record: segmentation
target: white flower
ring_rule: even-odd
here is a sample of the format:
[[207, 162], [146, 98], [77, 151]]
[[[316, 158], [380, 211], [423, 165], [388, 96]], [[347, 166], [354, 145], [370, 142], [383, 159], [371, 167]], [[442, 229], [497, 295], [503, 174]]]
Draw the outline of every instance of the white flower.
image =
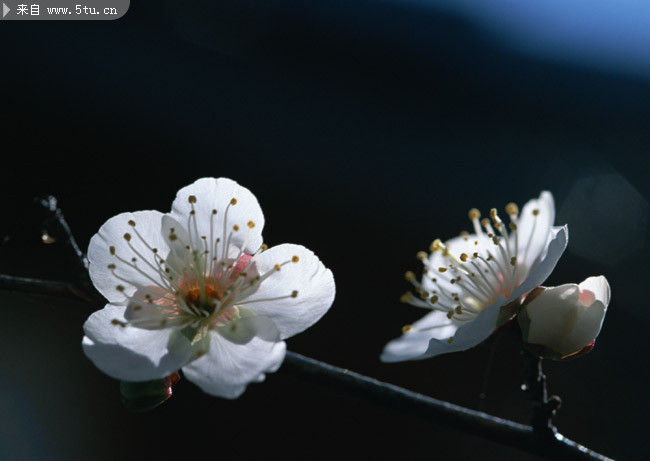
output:
[[497, 328], [515, 315], [519, 306], [521, 296], [540, 285], [550, 274], [567, 245], [568, 231], [566, 227], [553, 227], [555, 210], [552, 195], [548, 192], [542, 192], [539, 198], [530, 200], [519, 215], [517, 206], [511, 203], [505, 207], [511, 221], [508, 227], [502, 222], [494, 208], [490, 212], [491, 219], [480, 220], [480, 212], [474, 208], [468, 213], [474, 228], [474, 234], [465, 233], [444, 243], [436, 239], [431, 246], [431, 254], [417, 253], [424, 266], [423, 278], [419, 283], [412, 272], [406, 272], [406, 278], [414, 284], [417, 296], [409, 292], [402, 297], [402, 301], [431, 311], [420, 320], [403, 328], [403, 335], [385, 346], [381, 359], [387, 362], [422, 359], [445, 353], [466, 350], [482, 342]]
[[526, 298], [518, 317], [524, 341], [529, 349], [541, 356], [554, 359], [565, 359], [590, 351], [601, 329], [610, 299], [610, 288], [605, 276], [589, 277], [580, 284], [567, 284], [556, 287], [541, 287], [531, 292]]
[[238, 398], [249, 382], [263, 380], [266, 372], [274, 372], [283, 361], [286, 347], [282, 340], [306, 329], [320, 319], [332, 304], [335, 292], [333, 276], [312, 252], [300, 245], [284, 244], [266, 249], [261, 236], [264, 217], [256, 199], [249, 190], [226, 178], [203, 178], [179, 191], [169, 214], [152, 211], [124, 213], [109, 219], [91, 240], [88, 254], [91, 278], [95, 286], [110, 301], [103, 309], [92, 314], [84, 326], [83, 350], [96, 366], [112, 377], [127, 381], [143, 381], [162, 378], [182, 368], [184, 375], [207, 393], [228, 398]]

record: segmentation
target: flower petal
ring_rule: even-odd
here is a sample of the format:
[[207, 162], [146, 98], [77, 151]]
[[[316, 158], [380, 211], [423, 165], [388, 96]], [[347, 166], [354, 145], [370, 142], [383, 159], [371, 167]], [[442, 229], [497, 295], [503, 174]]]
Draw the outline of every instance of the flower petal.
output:
[[538, 199], [533, 199], [525, 204], [520, 215], [517, 222], [518, 244], [518, 249], [517, 253], [520, 265], [521, 263], [527, 268], [531, 268], [542, 255], [547, 243], [547, 237], [554, 222], [555, 214], [555, 210], [553, 197], [551, 193], [543, 190]]
[[519, 287], [511, 295], [510, 299], [515, 299], [521, 296], [540, 285], [548, 278], [566, 248], [568, 241], [568, 229], [566, 225], [561, 227], [552, 227], [549, 233], [547, 246], [539, 261]]
[[599, 334], [603, 323], [606, 312], [606, 307], [601, 301], [596, 301], [579, 315], [578, 319], [573, 329], [570, 333], [564, 340], [560, 342], [557, 350], [565, 355], [574, 353], [590, 344]]
[[[164, 258], [168, 252], [168, 248], [161, 234], [161, 225], [162, 213], [155, 211], [140, 211], [131, 213], [122, 213], [108, 220], [91, 239], [88, 252], [89, 266], [89, 273], [94, 285], [110, 302], [117, 303], [125, 302], [126, 298], [133, 295], [138, 288], [158, 284], [161, 280], [151, 248], [159, 249], [159, 255]], [[112, 264], [116, 266], [114, 271], [107, 267]], [[129, 226], [129, 221], [135, 222], [136, 227]], [[130, 237], [129, 242], [124, 238], [127, 233]], [[118, 286], [124, 287], [123, 291], [118, 290]], [[115, 254], [111, 254], [113, 246]], [[136, 257], [136, 262], [131, 261]]]
[[577, 284], [567, 284], [545, 289], [525, 306], [526, 315], [530, 322], [526, 342], [546, 346], [558, 352], [563, 352], [559, 346], [563, 339], [567, 337], [578, 321], [579, 291]]
[[234, 343], [239, 344], [246, 344], [256, 336], [266, 341], [275, 342], [280, 341], [280, 333], [272, 320], [266, 317], [260, 316], [254, 316], [252, 317], [244, 317], [233, 321], [222, 327], [215, 327], [215, 330], [225, 338]]
[[256, 336], [246, 344], [237, 344], [230, 341], [215, 332], [210, 331], [210, 349], [206, 354], [183, 368], [184, 375], [207, 393], [213, 395], [231, 399], [239, 397], [244, 391], [248, 383], [263, 381], [266, 373], [276, 371], [283, 361], [286, 350], [285, 342], [266, 341]]
[[592, 296], [588, 296], [596, 301], [600, 301], [605, 307], [608, 306], [611, 297], [610, 292], [610, 287], [607, 280], [604, 276], [594, 276], [586, 279], [578, 285], [580, 289], [580, 301], [587, 306], [591, 305], [583, 297], [588, 293]]
[[393, 362], [423, 358], [423, 354], [427, 351], [429, 344], [430, 338], [447, 339], [453, 336], [457, 332], [459, 322], [452, 319], [448, 319], [445, 313], [440, 311], [434, 311], [429, 313], [412, 325], [412, 329], [396, 339], [389, 342], [385, 347], [380, 357], [383, 362]]
[[[423, 359], [446, 353], [467, 350], [481, 343], [493, 333], [497, 326], [497, 322], [501, 308], [505, 303], [504, 297], [500, 296], [498, 300], [490, 306], [486, 308], [471, 321], [463, 322], [446, 319], [446, 315], [442, 312], [432, 312], [413, 325], [414, 331], [408, 331], [401, 337], [387, 344], [381, 357], [381, 361], [390, 362]], [[441, 327], [421, 332], [415, 330], [435, 326]], [[452, 336], [453, 340], [448, 342]]]
[[[224, 178], [202, 178], [179, 190], [172, 206], [171, 216], [184, 226], [194, 239], [204, 237], [209, 241], [211, 234], [213, 239], [220, 238], [222, 246], [231, 232], [231, 244], [240, 248], [246, 243], [244, 251], [251, 254], [258, 250], [262, 243], [262, 231], [264, 224], [264, 216], [257, 200], [251, 192], [230, 179]], [[190, 220], [190, 213], [193, 207], [189, 202], [189, 196], [195, 197], [197, 202], [193, 204], [196, 215]], [[233, 231], [234, 225], [238, 225], [239, 231]], [[233, 199], [237, 202], [234, 206], [230, 204]], [[213, 210], [218, 211], [214, 216]], [[251, 222], [253, 227], [248, 227]]]
[[[260, 275], [275, 270], [273, 266], [292, 260], [293, 256], [298, 256], [298, 262], [285, 264], [260, 285], [256, 292], [245, 300], [244, 306], [257, 314], [272, 319], [281, 333], [281, 338], [285, 339], [305, 330], [319, 320], [332, 305], [335, 294], [335, 286], [332, 272], [324, 266], [315, 254], [303, 246], [291, 244], [283, 244], [271, 248], [254, 257], [253, 261]], [[298, 292], [296, 298], [290, 297], [294, 290]]]
[[180, 337], [169, 340], [173, 329], [151, 330], [113, 324], [113, 320], [124, 322], [125, 307], [108, 304], [104, 309], [97, 311], [91, 315], [84, 325], [85, 336], [82, 342], [84, 352], [99, 369], [113, 378], [128, 381], [143, 381], [161, 378], [169, 375], [186, 364], [190, 357], [192, 352], [189, 342]]

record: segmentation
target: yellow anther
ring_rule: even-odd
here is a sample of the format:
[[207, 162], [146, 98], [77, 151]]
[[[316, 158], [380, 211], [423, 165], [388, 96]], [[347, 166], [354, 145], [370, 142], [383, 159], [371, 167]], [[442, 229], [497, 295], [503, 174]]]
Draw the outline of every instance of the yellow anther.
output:
[[123, 237], [124, 237], [124, 238], [128, 243], [131, 239], [131, 235], [129, 233], [125, 233]]
[[217, 214], [217, 210], [215, 209], [212, 210], [212, 215], [216, 215]]
[[532, 212], [534, 216], [538, 216], [540, 212], [538, 209], [534, 209], [536, 210], [532, 210], [534, 211]]
[[300, 258], [298, 257], [300, 256], [294, 255], [291, 260], [294, 264], [295, 263], [299, 262]]
[[495, 221], [499, 220], [499, 218], [497, 214], [497, 210], [496, 208], [492, 208], [491, 210], [490, 208], [490, 216], [493, 221]]
[[467, 241], [469, 236], [469, 233], [466, 231], [461, 231], [459, 235]]
[[455, 284], [456, 283], [456, 279], [451, 279], [450, 282], [451, 284]]
[[268, 249], [268, 245], [267, 245], [263, 243], [260, 247], [261, 251], [264, 251]]
[[119, 285], [115, 287], [117, 288], [116, 289], [121, 292], [123, 292], [125, 288], [123, 287], [125, 286]]
[[253, 228], [255, 227], [255, 223], [252, 221], [248, 221], [247, 226], [252, 229]]
[[276, 271], [280, 271], [281, 270], [281, 266], [280, 264], [276, 264], [275, 263], [274, 268]]
[[446, 315], [448, 319], [452, 319], [453, 315], [454, 315], [454, 311], [448, 311]]
[[456, 306], [455, 311], [456, 314], [461, 315], [462, 313], [462, 307], [463, 306], [460, 305]]
[[238, 231], [239, 229], [239, 227], [236, 223], [234, 226], [233, 224], [233, 229], [234, 231]]
[[516, 231], [517, 230], [517, 226], [514, 222], [510, 222], [509, 224], [509, 228], [513, 231]]
[[429, 293], [426, 291], [422, 291], [420, 294], [421, 299], [425, 300], [429, 297]]
[[469, 212], [468, 214], [470, 219], [472, 220], [479, 219], [481, 215], [479, 210], [475, 208], [472, 208]]
[[515, 203], [511, 202], [512, 203], [508, 203], [505, 208], [507, 214], [511, 216], [514, 215], [518, 215], [519, 211], [518, 207]]
[[474, 257], [472, 258], [478, 258], [479, 255], [478, 252], [474, 252], [472, 256]]
[[135, 221], [131, 220], [129, 220], [128, 223], [129, 226], [133, 227], [137, 226], [136, 225]]
[[512, 257], [510, 263], [513, 266], [515, 266], [517, 262], [517, 257]]
[[298, 292], [299, 291], [296, 290], [292, 291], [291, 296], [292, 298], [296, 298], [298, 296]]
[[462, 262], [466, 262], [468, 258], [468, 255], [465, 253], [461, 253], [460, 258]]
[[118, 325], [122, 327], [126, 327], [127, 324], [126, 323], [121, 321], [117, 319], [114, 319], [110, 322], [114, 325]]
[[427, 259], [427, 253], [423, 251], [419, 251], [416, 255], [416, 258], [421, 261]]
[[414, 281], [416, 277], [414, 273], [411, 271], [407, 271], [404, 275], [405, 280], [412, 282]]
[[499, 245], [499, 241], [498, 237], [494, 236], [492, 239], [493, 243], [498, 246]]
[[435, 295], [431, 297], [429, 301], [430, 301], [431, 305], [432, 304], [436, 303], [439, 299], [437, 295]]
[[409, 290], [408, 292], [406, 292], [400, 297], [400, 301], [403, 303], [407, 303], [411, 300], [412, 294]]
[[441, 273], [443, 273], [447, 271], [447, 268], [443, 267], [439, 267], [438, 270]]
[[230, 202], [230, 205], [234, 205], [233, 206], [237, 204], [237, 200], [236, 198], [232, 198]]
[[488, 227], [490, 224], [490, 220], [487, 218], [483, 218], [481, 221], [481, 225], [484, 227]]
[[196, 196], [192, 195], [191, 194], [188, 198], [188, 202], [192, 204], [196, 203], [197, 201], [197, 200]]
[[404, 325], [402, 328], [402, 333], [404, 334], [412, 330], [413, 328], [413, 326], [411, 325]]
[[110, 264], [106, 267], [108, 267], [108, 269], [112, 270], [116, 269], [116, 265], [114, 264]]

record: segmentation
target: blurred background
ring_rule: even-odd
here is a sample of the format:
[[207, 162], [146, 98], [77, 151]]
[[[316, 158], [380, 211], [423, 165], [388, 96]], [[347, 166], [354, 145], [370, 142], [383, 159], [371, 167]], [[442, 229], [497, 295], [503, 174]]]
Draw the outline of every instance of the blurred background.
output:
[[[71, 281], [75, 261], [64, 247], [41, 244], [42, 210], [32, 202], [37, 194], [55, 194], [82, 248], [105, 220], [120, 212], [148, 209], [168, 210], [177, 190], [203, 176], [226, 176], [253, 190], [266, 214], [265, 241], [270, 245], [288, 242], [306, 245], [334, 272], [338, 295], [329, 313], [311, 329], [287, 342], [291, 350], [422, 393], [526, 424], [532, 415], [523, 384], [516, 332], [507, 330], [473, 350], [416, 362], [383, 365], [378, 359], [384, 344], [424, 313], [398, 301], [408, 286], [403, 277], [405, 270], [421, 271], [415, 255], [437, 237], [447, 239], [470, 227], [466, 211], [524, 203], [546, 189], [554, 193], [558, 224], [569, 223], [570, 246], [546, 284], [576, 283], [591, 275], [606, 274], [614, 295], [594, 352], [573, 362], [545, 364], [550, 390], [564, 399], [556, 422], [562, 434], [615, 459], [648, 459], [650, 446], [647, 436], [650, 310], [644, 296], [648, 278], [648, 199], [650, 192], [650, 5], [641, 1], [516, 2], [505, 0], [405, 0], [139, 1], [117, 22], [0, 22], [0, 148], [2, 163], [0, 236], [12, 236], [0, 249], [0, 273]], [[41, 460], [169, 458], [188, 455], [227, 459], [306, 459], [322, 456], [338, 459], [538, 459], [518, 451], [349, 396], [278, 371], [233, 402], [209, 397], [185, 379], [175, 386], [172, 399], [152, 412], [134, 415], [121, 408], [118, 384], [94, 368], [81, 352], [82, 324], [95, 307], [51, 297], [4, 292], [0, 294], [0, 459]]]

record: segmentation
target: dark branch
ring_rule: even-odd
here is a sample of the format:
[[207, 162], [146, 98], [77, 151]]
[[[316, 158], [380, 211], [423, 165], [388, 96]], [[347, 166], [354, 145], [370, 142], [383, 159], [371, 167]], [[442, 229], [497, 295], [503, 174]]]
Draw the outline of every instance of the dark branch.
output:
[[551, 458], [605, 460], [610, 459], [555, 433], [550, 435], [537, 432], [531, 427], [439, 400], [361, 375], [352, 371], [333, 366], [289, 351], [280, 371], [290, 373], [300, 378], [305, 378], [318, 384], [348, 392], [358, 397], [418, 416], [430, 422], [453, 427], [460, 431], [485, 438], [533, 454]]

